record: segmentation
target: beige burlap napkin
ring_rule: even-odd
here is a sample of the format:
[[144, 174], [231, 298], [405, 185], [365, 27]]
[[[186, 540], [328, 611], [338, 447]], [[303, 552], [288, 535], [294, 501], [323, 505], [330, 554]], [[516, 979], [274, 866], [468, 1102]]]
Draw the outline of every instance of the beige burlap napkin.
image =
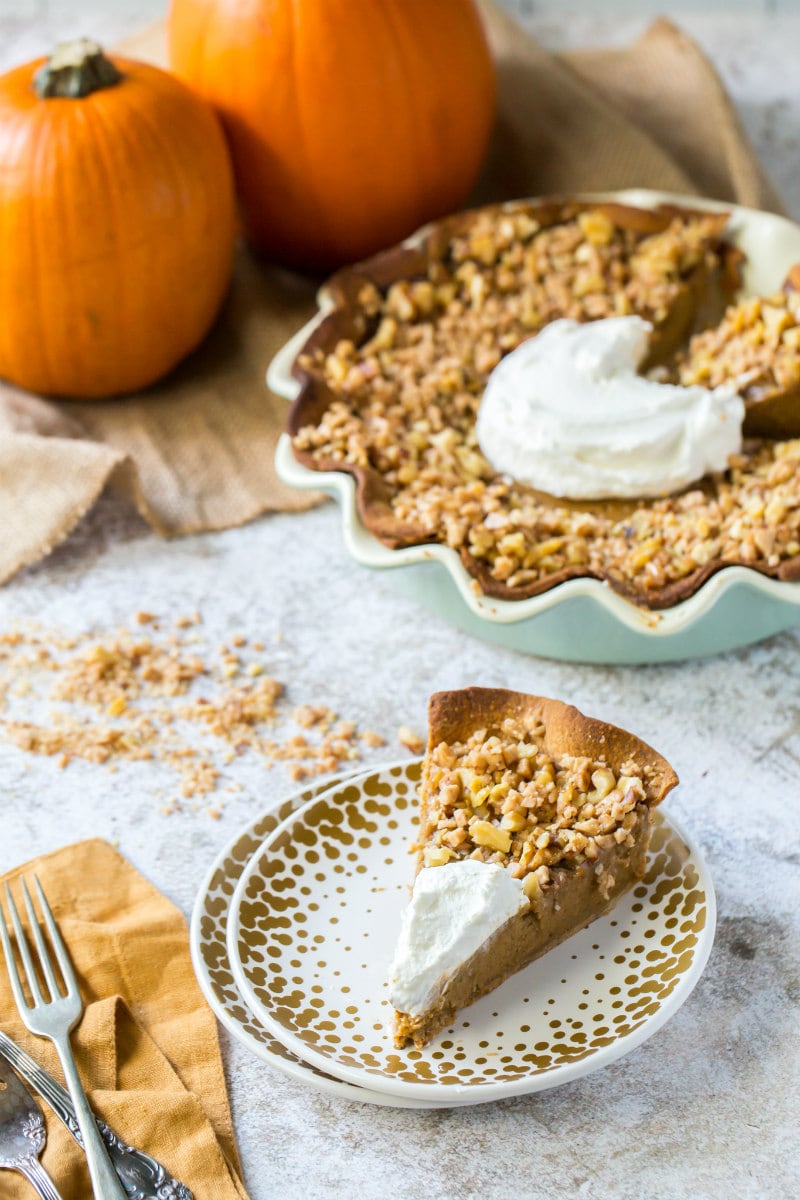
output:
[[[191, 965], [188, 931], [182, 914], [105, 841], [94, 839], [69, 846], [3, 876], [20, 897], [16, 876], [38, 873], [68, 946], [86, 1008], [73, 1042], [79, 1069], [95, 1110], [124, 1140], [154, 1156], [172, 1176], [189, 1186], [197, 1200], [248, 1200], [238, 1174], [238, 1161], [214, 1017], [201, 994]], [[84, 1155], [44, 1102], [48, 1142], [42, 1159], [65, 1200], [84, 1200], [92, 1194]], [[59, 1079], [63, 1078], [51, 1044], [28, 1033], [17, 1015], [0, 952], [0, 1027]], [[30, 1184], [9, 1172], [3, 1172], [0, 1194], [5, 1200], [30, 1200]]]
[[[257, 262], [242, 249], [229, 301], [207, 344], [168, 379], [141, 395], [107, 402], [56, 404], [0, 384], [0, 582], [51, 550], [71, 530], [109, 482], [127, 492], [150, 525], [164, 536], [237, 526], [267, 511], [301, 510], [316, 502], [313, 496], [286, 488], [275, 475], [272, 456], [285, 419], [286, 404], [265, 389], [264, 374], [271, 357], [313, 312], [317, 282]], [[759, 208], [780, 210], [779, 200], [763, 174], [716, 72], [698, 47], [669, 21], [659, 20], [632, 46], [558, 56], [547, 53], [489, 0], [480, 0], [498, 70], [498, 117], [484, 173], [473, 202], [547, 193], [644, 187], [710, 196]], [[126, 44], [126, 54], [164, 62], [164, 28], [156, 26]]]

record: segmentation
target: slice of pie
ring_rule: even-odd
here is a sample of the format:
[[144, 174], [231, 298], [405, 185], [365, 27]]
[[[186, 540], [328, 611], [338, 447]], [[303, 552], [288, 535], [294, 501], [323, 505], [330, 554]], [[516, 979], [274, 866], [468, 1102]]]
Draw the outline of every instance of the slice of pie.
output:
[[532, 961], [609, 910], [643, 874], [651, 829], [651, 811], [679, 781], [666, 759], [631, 733], [590, 718], [563, 702], [500, 689], [472, 688], [433, 695], [429, 711], [430, 731], [421, 784], [418, 871], [391, 970], [396, 1044], [423, 1046], [464, 1008]]

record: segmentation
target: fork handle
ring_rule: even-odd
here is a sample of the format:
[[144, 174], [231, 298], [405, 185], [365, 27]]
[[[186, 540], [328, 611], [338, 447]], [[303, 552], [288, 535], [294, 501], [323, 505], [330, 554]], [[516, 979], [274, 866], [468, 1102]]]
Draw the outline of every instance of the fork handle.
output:
[[61, 1195], [50, 1176], [37, 1159], [32, 1157], [18, 1163], [18, 1170], [33, 1186], [42, 1200], [62, 1200]]
[[89, 1105], [76, 1065], [68, 1035], [51, 1036], [61, 1062], [68, 1090], [72, 1098], [76, 1118], [81, 1134], [95, 1200], [128, 1200], [119, 1180], [97, 1126], [94, 1115]]
[[[130, 1146], [98, 1118], [97, 1122], [118, 1176], [130, 1200], [157, 1200], [161, 1196], [168, 1196], [173, 1200], [194, 1200], [192, 1193], [186, 1185], [171, 1177], [163, 1165], [141, 1150]], [[20, 1076], [45, 1100], [79, 1146], [83, 1149], [80, 1131], [75, 1120], [74, 1109], [68, 1091], [0, 1030], [0, 1056], [12, 1065]]]

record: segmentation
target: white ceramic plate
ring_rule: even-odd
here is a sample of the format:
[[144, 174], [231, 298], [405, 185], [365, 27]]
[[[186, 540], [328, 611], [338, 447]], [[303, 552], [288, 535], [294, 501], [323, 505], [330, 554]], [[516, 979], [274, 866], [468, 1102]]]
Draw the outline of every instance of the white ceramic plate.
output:
[[259, 814], [221, 852], [209, 870], [196, 898], [191, 922], [190, 941], [194, 969], [205, 998], [219, 1020], [229, 1033], [271, 1067], [303, 1084], [343, 1099], [397, 1107], [424, 1108], [436, 1107], [429, 1103], [393, 1097], [344, 1082], [309, 1064], [285, 1048], [248, 1008], [233, 975], [227, 952], [226, 938], [230, 903], [243, 870], [258, 851], [266, 837], [276, 830], [284, 819], [313, 798], [351, 778], [358, 777], [357, 773], [343, 775], [303, 789]]
[[[407, 593], [438, 614], [475, 635], [520, 651], [569, 661], [623, 663], [672, 661], [717, 653], [762, 639], [800, 622], [800, 584], [770, 579], [744, 567], [730, 567], [716, 573], [688, 600], [658, 613], [637, 607], [596, 579], [572, 579], [538, 596], [519, 601], [499, 600], [475, 594], [472, 580], [456, 552], [441, 544], [390, 550], [366, 529], [358, 514], [354, 480], [344, 472], [316, 472], [296, 461], [287, 435], [282, 436], [276, 455], [276, 468], [283, 481], [299, 488], [327, 491], [340, 501], [346, 548], [360, 564], [376, 569], [401, 568], [390, 576]], [[790, 266], [800, 261], [800, 226], [777, 215], [696, 198], [645, 190], [629, 190], [621, 192], [585, 194], [577, 198], [597, 202], [613, 200], [647, 209], [666, 202], [731, 213], [728, 237], [747, 255], [742, 294], [766, 294], [779, 288]], [[319, 294], [320, 313], [281, 350], [269, 368], [267, 379], [272, 390], [292, 401], [300, 389], [291, 369], [306, 340], [333, 305], [325, 287]], [[425, 228], [407, 241], [413, 245], [425, 235]]]
[[390, 1028], [392, 1014], [386, 980], [413, 869], [409, 851], [416, 814], [414, 795], [421, 767], [417, 760], [345, 781], [291, 815], [267, 840], [242, 873], [229, 911], [228, 954], [237, 982], [253, 1013], [286, 1048], [329, 1074], [396, 1098], [453, 1104], [480, 1103], [552, 1087], [591, 1072], [635, 1048], [659, 1029], [688, 997], [707, 961], [715, 929], [715, 900], [710, 878], [696, 846], [661, 814], [657, 815], [646, 876], [612, 911], [460, 1014], [458, 1023], [422, 1050], [394, 1048]]

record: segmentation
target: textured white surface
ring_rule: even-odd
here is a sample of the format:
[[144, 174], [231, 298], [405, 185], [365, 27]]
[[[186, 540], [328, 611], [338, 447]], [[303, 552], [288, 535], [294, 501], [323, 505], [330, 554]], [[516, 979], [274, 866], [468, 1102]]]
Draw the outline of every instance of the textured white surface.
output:
[[[472, 683], [507, 686], [570, 699], [589, 712], [633, 729], [671, 758], [683, 780], [668, 806], [702, 843], [716, 881], [720, 916], [716, 947], [697, 990], [672, 1023], [630, 1058], [553, 1093], [464, 1112], [418, 1113], [376, 1109], [324, 1098], [271, 1073], [226, 1037], [223, 1043], [246, 1178], [253, 1199], [358, 1196], [368, 1200], [441, 1200], [562, 1195], [607, 1200], [718, 1200], [796, 1196], [800, 1188], [797, 1091], [800, 978], [800, 632], [719, 659], [665, 667], [611, 668], [573, 667], [525, 658], [472, 641], [394, 594], [390, 579], [368, 574], [349, 562], [341, 546], [338, 515], [331, 506], [301, 516], [267, 518], [241, 530], [165, 543], [156, 539], [121, 502], [109, 497], [46, 563], [25, 573], [0, 592], [0, 627], [29, 616], [48, 626], [106, 629], [125, 623], [137, 608], [172, 616], [199, 607], [213, 645], [236, 630], [265, 641], [267, 665], [301, 701], [314, 697], [392, 738], [401, 722], [422, 731], [429, 692]], [[219, 824], [201, 813], [160, 814], [158, 794], [168, 783], [158, 768], [131, 764], [114, 775], [80, 762], [65, 770], [0, 743], [0, 870], [73, 839], [98, 834], [118, 840], [122, 851], [188, 913], [208, 861], [255, 807], [289, 787], [279, 770], [267, 773], [242, 759], [230, 769], [246, 790], [230, 797]], [[767, 165], [796, 215], [800, 213], [800, 96], [796, 84], [797, 16], [726, 16], [717, 11], [680, 17], [715, 56]], [[77, 27], [111, 40], [159, 12], [160, 3], [31, 3], [0, 6], [0, 66], [10, 65]], [[643, 18], [584, 15], [567, 21], [546, 14], [528, 21], [550, 43], [622, 40], [643, 27]], [[517, 0], [508, 7], [528, 14], [535, 6]]]

